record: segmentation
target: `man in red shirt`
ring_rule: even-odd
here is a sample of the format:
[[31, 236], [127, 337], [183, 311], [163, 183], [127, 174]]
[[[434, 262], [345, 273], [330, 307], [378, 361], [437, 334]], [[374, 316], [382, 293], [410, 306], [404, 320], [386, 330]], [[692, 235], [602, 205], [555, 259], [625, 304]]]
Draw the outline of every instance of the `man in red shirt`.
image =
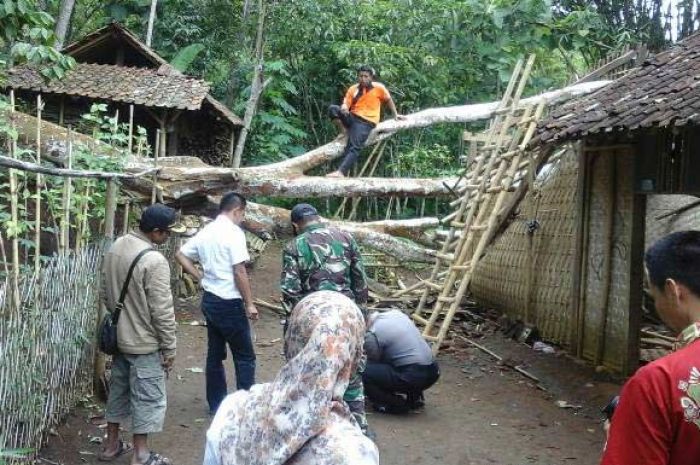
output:
[[348, 141], [344, 150], [344, 157], [338, 170], [328, 174], [327, 177], [343, 177], [347, 175], [350, 169], [356, 162], [360, 152], [371, 131], [380, 122], [381, 103], [386, 103], [389, 107], [398, 121], [406, 118], [399, 114], [389, 92], [382, 83], [374, 82], [374, 70], [368, 66], [361, 66], [358, 70], [358, 83], [350, 87], [347, 91], [341, 106], [335, 105], [329, 105], [329, 115], [334, 122], [347, 135]]
[[663, 238], [650, 247], [645, 256], [646, 269], [649, 286], [659, 317], [672, 329], [679, 332], [676, 351], [643, 367], [625, 384], [609, 430], [608, 440], [600, 465], [700, 465], [700, 231], [685, 231], [671, 234]]

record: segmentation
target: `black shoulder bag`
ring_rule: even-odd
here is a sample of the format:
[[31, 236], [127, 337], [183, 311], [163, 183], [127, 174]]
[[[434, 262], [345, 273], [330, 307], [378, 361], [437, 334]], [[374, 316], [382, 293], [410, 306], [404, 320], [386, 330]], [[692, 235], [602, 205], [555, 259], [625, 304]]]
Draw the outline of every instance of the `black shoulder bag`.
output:
[[106, 315], [103, 320], [100, 329], [99, 349], [106, 354], [111, 355], [115, 355], [119, 352], [117, 334], [117, 326], [121, 311], [124, 307], [124, 302], [132, 275], [137, 262], [147, 253], [154, 249], [148, 248], [140, 252], [134, 259], [130, 266], [117, 303], [114, 310]]

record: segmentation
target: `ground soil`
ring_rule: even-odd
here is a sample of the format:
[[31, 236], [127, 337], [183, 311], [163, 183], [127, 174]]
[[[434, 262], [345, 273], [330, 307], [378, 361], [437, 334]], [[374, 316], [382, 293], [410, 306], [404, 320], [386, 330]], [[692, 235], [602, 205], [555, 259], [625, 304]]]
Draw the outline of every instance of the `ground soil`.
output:
[[[620, 386], [600, 379], [599, 375], [560, 352], [553, 354], [536, 353], [530, 347], [505, 338], [496, 331], [478, 341], [501, 355], [511, 364], [523, 366], [540, 380], [539, 387], [531, 380], [496, 362], [491, 356], [455, 340], [453, 348], [439, 357], [442, 374], [441, 379], [426, 395], [427, 405], [423, 411], [403, 416], [394, 416], [369, 413], [369, 422], [376, 435], [382, 465], [432, 464], [469, 465], [493, 464], [506, 465], [540, 464], [545, 465], [575, 464], [580, 465], [598, 464], [603, 438], [598, 410]], [[171, 458], [176, 465], [201, 465], [205, 434], [209, 420], [204, 394], [204, 361], [206, 350], [206, 328], [190, 324], [202, 320], [195, 300], [179, 302], [178, 317], [179, 323], [177, 363], [168, 381], [168, 410], [164, 432], [152, 437], [153, 449]], [[96, 402], [76, 409], [54, 433], [40, 455], [42, 462], [50, 464], [97, 464], [98, 442], [105, 432], [90, 417], [101, 414], [101, 407]], [[273, 312], [262, 309], [262, 317], [255, 327], [258, 361], [258, 382], [272, 380], [282, 363], [279, 318]], [[274, 301], [278, 300], [278, 280], [280, 264], [280, 245], [273, 242], [252, 269], [252, 282], [255, 295], [263, 300]], [[577, 408], [561, 408], [556, 401], [563, 401]], [[127, 465], [129, 457], [122, 457], [113, 463]]]

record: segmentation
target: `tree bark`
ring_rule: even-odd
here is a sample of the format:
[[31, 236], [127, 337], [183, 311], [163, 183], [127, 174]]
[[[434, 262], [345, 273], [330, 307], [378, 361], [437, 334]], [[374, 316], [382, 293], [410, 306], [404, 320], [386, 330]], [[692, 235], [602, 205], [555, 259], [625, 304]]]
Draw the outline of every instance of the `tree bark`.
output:
[[153, 32], [155, 19], [156, 14], [157, 0], [151, 0], [150, 10], [145, 43], [150, 49], [152, 45]]
[[[6, 118], [12, 121], [19, 134], [17, 143], [36, 148], [36, 132], [37, 125], [41, 124], [41, 133], [43, 141], [41, 148], [41, 157], [59, 165], [63, 165], [66, 159], [68, 132], [66, 128], [44, 120], [39, 121], [36, 117], [16, 111], [12, 113], [0, 110], [0, 118]], [[72, 131], [71, 137], [74, 144], [80, 144], [90, 148], [97, 155], [111, 156], [120, 154], [119, 150], [106, 143], [97, 140], [87, 135]]]
[[75, 3], [75, 0], [62, 0], [60, 3], [60, 7], [55, 29], [56, 42], [55, 47], [57, 50], [61, 50], [65, 41], [71, 18]]

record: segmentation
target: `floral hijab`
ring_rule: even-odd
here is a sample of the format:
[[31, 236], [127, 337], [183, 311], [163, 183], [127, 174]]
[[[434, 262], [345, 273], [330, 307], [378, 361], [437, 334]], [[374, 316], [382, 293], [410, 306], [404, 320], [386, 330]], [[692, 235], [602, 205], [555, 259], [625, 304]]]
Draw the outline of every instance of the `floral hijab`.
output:
[[334, 291], [321, 291], [309, 295], [297, 304], [292, 312], [285, 340], [285, 355], [288, 360], [272, 383], [254, 385], [249, 391], [238, 391], [227, 397], [221, 405], [208, 432], [204, 465], [378, 465], [378, 452], [374, 443], [364, 436], [342, 399], [351, 375], [361, 358], [365, 325], [362, 313], [350, 299]]

